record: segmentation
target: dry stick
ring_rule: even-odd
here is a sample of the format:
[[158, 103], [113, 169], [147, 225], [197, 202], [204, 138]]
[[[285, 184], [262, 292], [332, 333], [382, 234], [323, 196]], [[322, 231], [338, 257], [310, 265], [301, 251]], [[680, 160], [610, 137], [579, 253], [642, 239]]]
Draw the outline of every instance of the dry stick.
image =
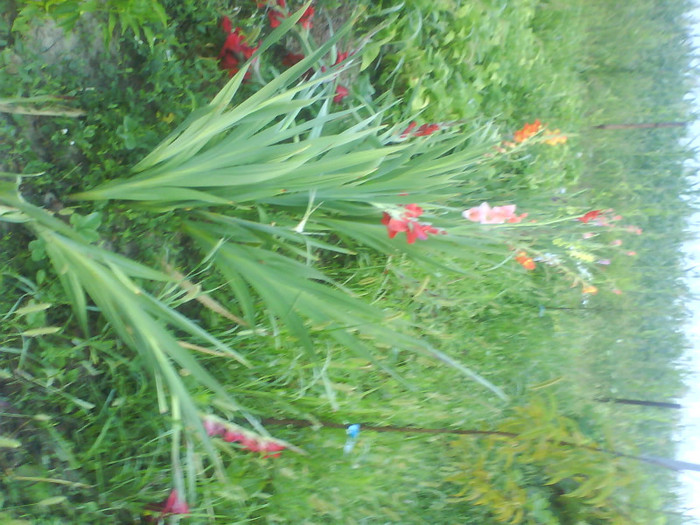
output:
[[600, 402], [632, 405], [673, 409], [679, 409], [683, 408], [681, 404], [668, 402], [664, 402], [619, 398], [609, 398], [596, 398], [595, 401]]
[[176, 280], [178, 285], [185, 291], [192, 294], [194, 299], [210, 310], [244, 327], [251, 327], [246, 321], [230, 312], [217, 301], [209, 295], [201, 290], [201, 286], [191, 282], [181, 273], [168, 263], [163, 261], [164, 268], [168, 274]]
[[604, 124], [593, 126], [594, 129], [608, 129], [612, 130], [627, 129], [641, 129], [658, 128], [681, 127], [686, 126], [688, 122], [660, 122], [656, 123], [638, 123], [634, 124], [630, 123], [624, 124], [623, 123], [617, 124]]
[[[584, 445], [566, 441], [559, 441], [547, 440], [558, 445], [579, 448], [623, 458], [631, 459], [676, 471], [685, 470], [700, 471], [700, 464], [642, 455], [633, 455], [592, 446]], [[409, 427], [385, 426], [374, 426], [361, 424], [362, 431], [385, 432], [396, 432], [420, 434], [444, 434], [486, 436], [498, 436], [517, 439], [521, 436], [517, 433], [498, 431], [451, 429], [444, 428], [436, 429]], [[313, 421], [294, 419], [265, 418], [260, 422], [264, 425], [280, 425], [298, 427], [308, 427], [319, 426], [345, 429], [348, 425], [326, 421]]]

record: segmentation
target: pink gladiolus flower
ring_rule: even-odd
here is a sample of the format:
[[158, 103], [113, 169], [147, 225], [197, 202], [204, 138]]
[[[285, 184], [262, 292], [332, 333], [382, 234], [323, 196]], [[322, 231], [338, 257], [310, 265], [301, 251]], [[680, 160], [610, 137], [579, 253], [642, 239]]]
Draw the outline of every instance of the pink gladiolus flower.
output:
[[592, 232], [586, 232], [582, 234], [583, 239], [588, 239], [592, 238], [596, 236], [596, 234]]
[[623, 243], [624, 242], [620, 239], [616, 239], [612, 241], [611, 241], [610, 245], [613, 246], [621, 246]]
[[597, 261], [597, 264], [604, 265], [609, 265], [611, 264], [611, 260], [609, 259], [601, 259]]
[[517, 223], [521, 222], [529, 214], [525, 213], [520, 215], [515, 215], [516, 205], [497, 206], [492, 208], [488, 203], [484, 202], [479, 206], [466, 210], [462, 213], [463, 217], [471, 221], [483, 224], [492, 224]]
[[636, 256], [637, 254], [637, 252], [633, 251], [630, 251], [626, 252], [626, 255], [629, 256]]
[[221, 423], [208, 419], [204, 419], [203, 425], [208, 436], [212, 437], [213, 436], [223, 435], [225, 431], [225, 427]]

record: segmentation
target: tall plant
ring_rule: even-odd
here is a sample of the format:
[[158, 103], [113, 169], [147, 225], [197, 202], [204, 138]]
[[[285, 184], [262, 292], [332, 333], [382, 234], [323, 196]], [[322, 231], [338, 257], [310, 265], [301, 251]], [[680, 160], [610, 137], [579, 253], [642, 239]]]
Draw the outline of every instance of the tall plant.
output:
[[[362, 299], [322, 267], [323, 254], [336, 253], [351, 259], [361, 249], [380, 256], [398, 251], [423, 263], [433, 262], [425, 250], [386, 236], [405, 231], [410, 242], [431, 235], [430, 249], [462, 257], [495, 248], [495, 236], [465, 225], [441, 236], [460, 210], [454, 206], [468, 190], [491, 143], [488, 128], [476, 137], [449, 132], [431, 136], [403, 131], [407, 124], [392, 128], [381, 124], [382, 111], [363, 114], [359, 109], [336, 109], [332, 101], [338, 75], [355, 59], [308, 74], [349, 29], [349, 23], [313, 52], [240, 103], [230, 105], [252, 64], [302, 17], [305, 8], [285, 19], [207, 107], [201, 108], [132, 169], [133, 176], [72, 196], [84, 200], [127, 200], [150, 213], [166, 211], [212, 263], [231, 291], [229, 310], [239, 310], [234, 317], [256, 333], [269, 333], [264, 325], [269, 318], [282, 321], [288, 333], [287, 345], [299, 345], [313, 357], [319, 337], [351, 349], [400, 378], [379, 356], [376, 349], [396, 348], [422, 353], [450, 365], [505, 399], [499, 388], [412, 333], [416, 330], [377, 304]], [[152, 294], [153, 284], [177, 281], [184, 286], [182, 279], [108, 251], [47, 212], [24, 201], [11, 180], [0, 185], [1, 219], [24, 223], [42, 243], [84, 333], [90, 331], [88, 296], [121, 340], [137, 352], [153, 375], [159, 392], [169, 391], [176, 435], [184, 428], [198, 431], [202, 438], [212, 430], [202, 425], [201, 410], [209, 410], [191, 396], [192, 380], [213, 392], [218, 406], [228, 413], [241, 412], [258, 433], [265, 433], [252, 416], [240, 407], [227, 390], [193, 356], [190, 349], [206, 345], [247, 367], [247, 357], [177, 311], [173, 304]], [[415, 202], [423, 203], [435, 225], [416, 220], [423, 211]], [[203, 440], [213, 459], [217, 457], [209, 440]], [[178, 369], [187, 370], [186, 380]], [[163, 411], [168, 407], [161, 395]]]

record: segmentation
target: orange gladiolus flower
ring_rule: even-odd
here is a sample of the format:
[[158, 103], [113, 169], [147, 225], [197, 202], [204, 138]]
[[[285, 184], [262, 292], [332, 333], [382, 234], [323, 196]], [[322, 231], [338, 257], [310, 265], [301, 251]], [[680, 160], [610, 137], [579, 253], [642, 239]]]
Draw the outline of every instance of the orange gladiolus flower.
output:
[[598, 291], [597, 287], [596, 287], [592, 285], [584, 285], [582, 289], [582, 293], [587, 294], [596, 294]]
[[516, 255], [515, 260], [525, 268], [525, 269], [530, 271], [535, 269], [536, 265], [533, 259], [526, 254], [523, 250]]
[[514, 141], [517, 143], [521, 143], [525, 141], [534, 135], [539, 132], [542, 127], [541, 121], [538, 119], [531, 123], [526, 123], [521, 129], [517, 130], [514, 134]]

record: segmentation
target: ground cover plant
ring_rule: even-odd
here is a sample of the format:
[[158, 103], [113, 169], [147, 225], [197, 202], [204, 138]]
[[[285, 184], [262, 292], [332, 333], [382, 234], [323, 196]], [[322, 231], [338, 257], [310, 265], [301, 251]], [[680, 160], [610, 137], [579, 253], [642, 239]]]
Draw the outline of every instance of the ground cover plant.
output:
[[[606, 2], [463, 5], [459, 2], [358, 4], [355, 11], [334, 2], [16, 2], [2, 15], [0, 213], [2, 237], [1, 444], [6, 453], [0, 517], [18, 523], [248, 522], [431, 523], [679, 523], [669, 476], [659, 475], [657, 458], [673, 457], [666, 440], [675, 421], [672, 412], [625, 410], [609, 399], [672, 398], [682, 387], [673, 363], [684, 343], [672, 331], [684, 316], [667, 303], [677, 276], [678, 214], [668, 213], [684, 189], [676, 170], [688, 153], [676, 147], [679, 129], [636, 132], [668, 155], [653, 165], [627, 133], [614, 140], [591, 127], [617, 103], [612, 90], [591, 115], [580, 116], [608, 81], [604, 68], [625, 70], [636, 55], [604, 53], [585, 36], [611, 7]], [[649, 96], [644, 115], [618, 115], [619, 119], [684, 120], [683, 83], [662, 91], [679, 113], [658, 115], [645, 84], [659, 69], [629, 67], [627, 99]], [[671, 34], [682, 29], [680, 1], [663, 12], [640, 0], [617, 36], [623, 42], [641, 19]], [[640, 55], [668, 52], [681, 79], [688, 53], [640, 34]], [[648, 177], [627, 185], [633, 174], [619, 168], [613, 184], [599, 180], [624, 152]], [[651, 204], [659, 185], [674, 186], [664, 202]], [[666, 257], [646, 248], [663, 238], [669, 244]], [[649, 319], [641, 332], [629, 313]]]

